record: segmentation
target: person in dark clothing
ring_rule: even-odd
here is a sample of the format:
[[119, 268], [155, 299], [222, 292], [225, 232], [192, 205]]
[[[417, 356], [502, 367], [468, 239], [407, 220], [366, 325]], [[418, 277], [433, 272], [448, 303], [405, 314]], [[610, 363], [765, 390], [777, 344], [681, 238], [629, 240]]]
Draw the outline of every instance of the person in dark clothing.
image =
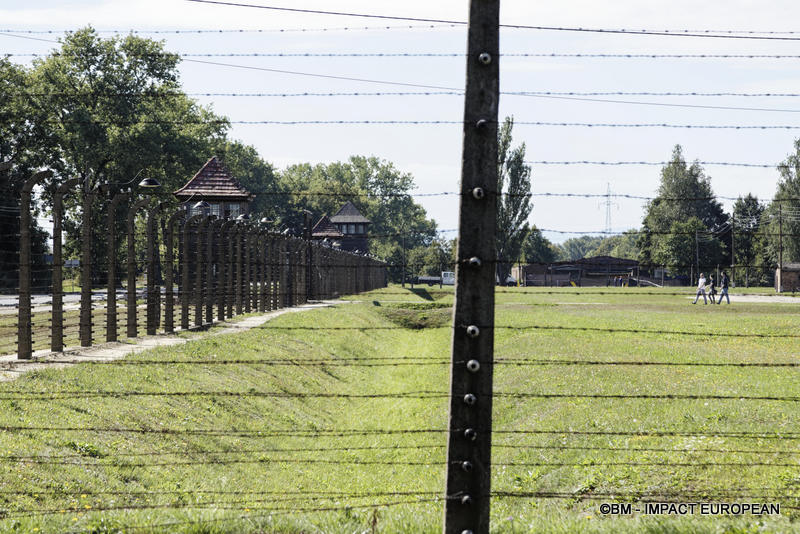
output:
[[709, 296], [711, 300], [712, 304], [714, 302], [716, 294], [716, 283], [715, 279], [713, 275], [710, 275], [709, 280]]
[[725, 297], [729, 305], [730, 303], [729, 294], [728, 296], [729, 280], [728, 276], [723, 270], [720, 284], [720, 288], [721, 288], [719, 301], [716, 303], [721, 305], [723, 297]]

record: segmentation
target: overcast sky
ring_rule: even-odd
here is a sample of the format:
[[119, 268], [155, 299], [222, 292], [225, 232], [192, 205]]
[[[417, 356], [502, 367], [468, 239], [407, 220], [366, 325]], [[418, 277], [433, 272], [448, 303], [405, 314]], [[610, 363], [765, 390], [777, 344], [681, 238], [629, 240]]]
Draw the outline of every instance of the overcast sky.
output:
[[[185, 54], [304, 53], [453, 53], [454, 57], [187, 57], [180, 67], [186, 93], [256, 93], [425, 91], [411, 87], [263, 71], [188, 61], [197, 60], [306, 73], [463, 89], [467, 29], [445, 25], [421, 28], [419, 23], [284, 12], [194, 3], [181, 0], [78, 1], [46, 0], [27, 2], [0, 0], [0, 30], [28, 38], [0, 34], [0, 54], [46, 53], [56, 44], [32, 39], [56, 39], [60, 34], [21, 33], [32, 30], [73, 30], [90, 24], [99, 30], [135, 30], [166, 42], [169, 50]], [[800, 92], [800, 59], [700, 59], [517, 57], [500, 58], [502, 91], [604, 92]], [[231, 137], [255, 146], [264, 158], [279, 168], [298, 162], [327, 163], [358, 155], [375, 155], [414, 175], [418, 193], [456, 192], [460, 173], [461, 125], [233, 125]], [[665, 161], [676, 143], [682, 144], [687, 159], [776, 165], [788, 155], [800, 130], [561, 127], [518, 124], [513, 131], [516, 142], [525, 142], [529, 161]], [[602, 3], [586, 0], [539, 2], [506, 0], [500, 5], [503, 24], [665, 30], [719, 30], [792, 31], [800, 17], [800, 2], [620, 0]], [[502, 95], [500, 113], [524, 121], [602, 123], [658, 123], [708, 125], [799, 125], [800, 97], [599, 96], [594, 98], [627, 101], [620, 103]], [[197, 97], [232, 120], [430, 120], [461, 121], [463, 109], [462, 97], [457, 95], [398, 96]], [[501, 32], [501, 54], [800, 54], [800, 41], [689, 38], [506, 29]], [[659, 185], [659, 166], [563, 166], [534, 164], [533, 193], [605, 193], [608, 183], [614, 193], [651, 196]], [[453, 20], [467, 19], [468, 0], [387, 2], [359, 0], [253, 0], [263, 5]], [[596, 231], [605, 229], [604, 199], [536, 198], [531, 222], [542, 228], [566, 231]], [[706, 166], [716, 194], [735, 197], [750, 192], [764, 199], [773, 196], [778, 175], [775, 169]], [[456, 228], [457, 196], [418, 198], [442, 229]], [[642, 201], [615, 198], [612, 210], [612, 228], [615, 232], [639, 226], [642, 216]], [[147, 33], [148, 30], [255, 29], [271, 31], [240, 33]], [[760, 110], [707, 109], [649, 104], [672, 104], [756, 108]], [[574, 234], [547, 234], [557, 242]], [[13, 61], [28, 63], [32, 58], [14, 55]], [[331, 29], [327, 31], [272, 31], [300, 29]], [[800, 38], [800, 33], [771, 36]]]

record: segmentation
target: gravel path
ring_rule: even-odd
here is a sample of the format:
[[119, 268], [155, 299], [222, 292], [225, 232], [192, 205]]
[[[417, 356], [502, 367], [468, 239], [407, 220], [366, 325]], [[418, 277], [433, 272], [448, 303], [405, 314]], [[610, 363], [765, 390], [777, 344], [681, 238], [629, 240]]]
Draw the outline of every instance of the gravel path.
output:
[[236, 322], [214, 324], [225, 327], [202, 333], [190, 339], [164, 334], [137, 338], [128, 342], [118, 342], [106, 343], [86, 348], [69, 348], [60, 354], [44, 350], [35, 352], [32, 360], [24, 361], [17, 360], [15, 355], [0, 356], [0, 381], [11, 381], [29, 371], [47, 368], [63, 368], [82, 362], [100, 362], [116, 360], [157, 347], [181, 345], [193, 340], [218, 335], [229, 334], [248, 330], [259, 326], [282, 314], [299, 312], [324, 307], [328, 307], [345, 302], [336, 300], [311, 303], [291, 308], [287, 308], [245, 318]]

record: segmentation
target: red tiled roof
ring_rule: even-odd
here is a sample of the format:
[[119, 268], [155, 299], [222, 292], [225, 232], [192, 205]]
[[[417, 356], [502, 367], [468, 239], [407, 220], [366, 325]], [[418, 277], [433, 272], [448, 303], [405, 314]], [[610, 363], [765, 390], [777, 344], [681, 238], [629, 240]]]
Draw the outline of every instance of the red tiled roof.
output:
[[319, 238], [323, 238], [327, 237], [332, 238], [341, 238], [343, 235], [325, 214], [315, 225], [312, 229], [312, 237]]
[[214, 156], [208, 160], [202, 168], [195, 174], [193, 178], [182, 187], [173, 193], [178, 199], [187, 198], [193, 195], [206, 200], [210, 198], [221, 197], [228, 199], [250, 200], [253, 196], [233, 176], [227, 168]]
[[329, 219], [334, 223], [338, 224], [345, 223], [371, 223], [371, 221], [362, 215], [354, 205], [349, 201], [333, 216]]

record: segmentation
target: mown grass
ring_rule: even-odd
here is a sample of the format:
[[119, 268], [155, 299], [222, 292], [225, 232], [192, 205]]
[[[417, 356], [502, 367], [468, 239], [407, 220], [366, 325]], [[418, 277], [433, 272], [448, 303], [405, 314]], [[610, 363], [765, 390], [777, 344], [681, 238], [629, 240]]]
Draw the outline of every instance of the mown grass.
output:
[[[446, 435], [438, 432], [352, 435], [312, 435], [325, 430], [446, 429], [447, 399], [403, 397], [409, 391], [448, 391], [450, 328], [446, 321], [453, 290], [392, 288], [352, 297], [357, 303], [282, 316], [252, 331], [201, 339], [132, 356], [130, 360], [282, 360], [286, 365], [247, 364], [87, 365], [33, 372], [14, 382], [0, 384], [0, 398], [19, 392], [131, 391], [154, 392], [229, 391], [235, 395], [124, 397], [0, 401], [0, 425], [7, 427], [97, 427], [121, 431], [6, 430], [0, 434], [0, 532], [174, 532], [197, 533], [270, 532], [440, 532], [443, 491]], [[503, 492], [556, 492], [570, 494], [568, 499], [495, 498], [492, 503], [493, 532], [662, 532], [699, 533], [800, 532], [792, 506], [800, 506], [800, 465], [796, 440], [632, 435], [586, 436], [575, 431], [675, 431], [708, 434], [735, 431], [774, 433], [796, 431], [800, 417], [796, 402], [740, 400], [744, 396], [798, 396], [796, 368], [611, 365], [530, 365], [530, 360], [690, 362], [799, 362], [797, 337], [740, 337], [723, 334], [798, 335], [796, 304], [744, 304], [729, 306], [692, 306], [686, 298], [631, 287], [612, 294], [569, 288], [560, 291], [511, 288], [497, 292], [497, 313], [492, 490]], [[781, 502], [782, 517], [604, 517], [597, 512], [604, 492], [621, 492], [630, 500], [654, 492], [700, 492], [690, 500]], [[735, 400], [517, 398], [512, 393], [735, 395]], [[257, 397], [258, 392], [349, 394], [398, 393], [390, 398]], [[273, 435], [275, 430], [307, 431], [311, 437]], [[220, 435], [162, 432], [217, 429]], [[507, 430], [548, 431], [554, 434], [505, 434]], [[740, 489], [743, 497], [722, 497], [724, 491]], [[768, 488], [780, 497], [755, 498]]]

